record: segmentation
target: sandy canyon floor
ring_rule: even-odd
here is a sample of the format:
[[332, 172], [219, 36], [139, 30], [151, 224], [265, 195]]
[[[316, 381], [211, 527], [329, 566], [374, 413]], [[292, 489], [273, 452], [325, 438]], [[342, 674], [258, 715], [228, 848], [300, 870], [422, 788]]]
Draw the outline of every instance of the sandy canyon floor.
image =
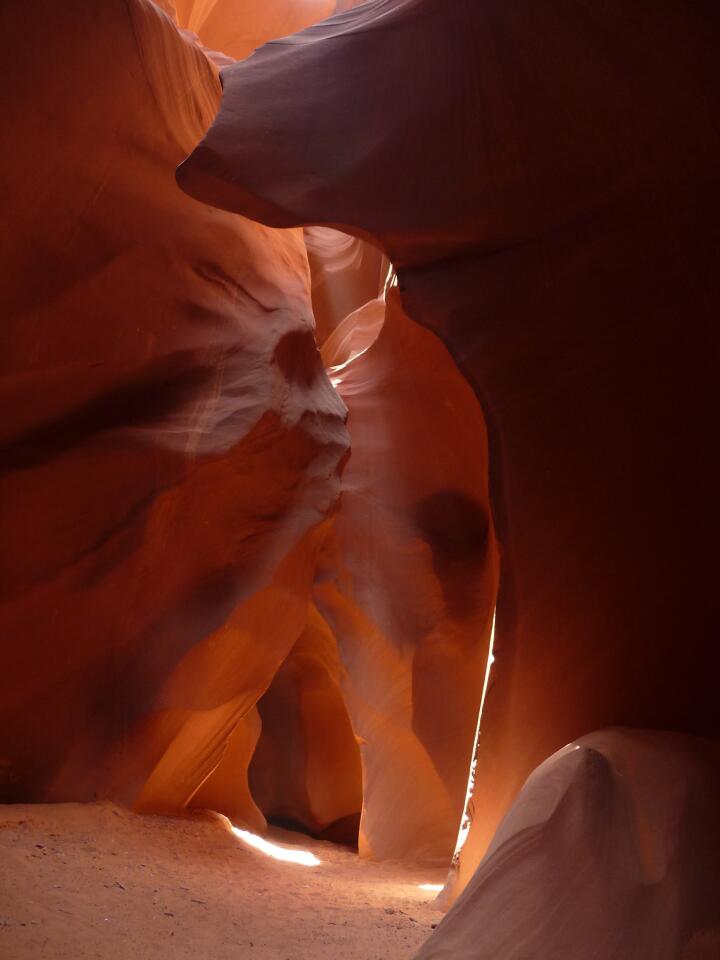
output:
[[395, 864], [375, 864], [362, 861], [346, 848], [277, 830], [268, 838], [291, 849], [310, 851], [321, 863], [311, 866], [278, 861], [250, 847], [220, 819], [178, 819], [137, 815], [108, 804], [64, 804], [48, 806], [0, 806], [0, 959], [27, 960], [70, 958], [74, 960], [150, 960], [162, 958], [205, 960], [339, 958], [346, 960], [398, 960], [412, 957], [442, 916], [432, 905], [435, 894], [419, 888], [421, 883], [440, 883], [443, 873]]

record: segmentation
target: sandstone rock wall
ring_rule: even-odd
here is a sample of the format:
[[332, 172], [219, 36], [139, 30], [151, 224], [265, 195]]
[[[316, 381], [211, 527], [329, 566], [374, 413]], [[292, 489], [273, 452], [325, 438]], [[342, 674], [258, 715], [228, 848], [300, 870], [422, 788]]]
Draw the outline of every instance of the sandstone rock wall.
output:
[[714, 582], [718, 475], [710, 445], [716, 429], [719, 198], [716, 181], [718, 155], [717, 19], [710, 4], [685, 5], [669, 0], [628, 10], [626, 3], [518, 3], [429, 0], [370, 0], [226, 70], [220, 116], [178, 174], [191, 195], [277, 227], [319, 222], [379, 243], [397, 269], [400, 293], [407, 316], [438, 333], [482, 402], [489, 435], [491, 496], [502, 561], [496, 628], [496, 662], [481, 736], [473, 825], [459, 870], [461, 885], [471, 876], [501, 818], [532, 768], [569, 740], [605, 725], [622, 724], [719, 735], [713, 680], [718, 619]]
[[[342, 502], [320, 556], [314, 597], [335, 635], [344, 667], [343, 688], [363, 760], [364, 798], [359, 840], [360, 854], [377, 858], [434, 860], [446, 864], [452, 856], [464, 801], [497, 588], [497, 554], [487, 495], [487, 454], [483, 419], [477, 400], [439, 339], [406, 318], [395, 290], [389, 295], [381, 331], [369, 324], [370, 342], [349, 360], [341, 349], [329, 371], [348, 409], [353, 449], [343, 475]], [[363, 332], [363, 313], [375, 314], [380, 303], [374, 300], [347, 320]]]
[[306, 625], [308, 596], [325, 520], [339, 495], [338, 467], [348, 448], [344, 408], [327, 380], [314, 342], [307, 263], [301, 231], [274, 231], [183, 197], [174, 181], [174, 168], [212, 120], [221, 91], [216, 72], [198, 48], [183, 39], [165, 14], [147, 0], [80, 2], [71, 11], [52, 3], [4, 5], [0, 15], [3, 37], [12, 38], [3, 58], [7, 121], [14, 143], [0, 158], [2, 186], [3, 436], [1, 509], [2, 577], [0, 703], [0, 795], [3, 800], [75, 800], [107, 795], [149, 809], [182, 809], [222, 756], [236, 726], [255, 704]]
[[[34, 83], [18, 90], [10, 105], [16, 148], [2, 156], [8, 270], [3, 276], [7, 342], [1, 386], [5, 403], [2, 538], [13, 545], [3, 569], [0, 794], [4, 800], [79, 800], [106, 796], [151, 812], [209, 806], [258, 831], [267, 817], [293, 822], [319, 835], [355, 841], [362, 813], [361, 850], [366, 856], [449, 859], [464, 793], [495, 592], [496, 560], [487, 503], [485, 442], [478, 404], [438, 340], [406, 319], [394, 294], [388, 314], [381, 294], [388, 263], [367, 241], [323, 228], [308, 231], [318, 328], [313, 322], [306, 248], [300, 230], [274, 230], [184, 197], [174, 182], [173, 169], [204, 133], [219, 106], [218, 55], [206, 56], [202, 44], [241, 55], [209, 29], [193, 40], [191, 18], [219, 14], [141, 0], [95, 6], [87, 0], [69, 17], [45, 3], [4, 68], [13, 79], [31, 62]], [[340, 472], [347, 458], [346, 409], [325, 374], [313, 335], [325, 342], [323, 359], [352, 410], [357, 438], [340, 507]], [[7, 7], [1, 16], [5, 36], [20, 36], [24, 15]]]
[[720, 900], [717, 893], [716, 870], [720, 849], [717, 809], [720, 802], [720, 751], [716, 742], [652, 731], [613, 729], [593, 733], [567, 745], [533, 771], [499, 827], [481, 863], [458, 901], [417, 955], [417, 960], [452, 957], [456, 960], [525, 960], [552, 960], [559, 957], [612, 959], [650, 957], [654, 960], [713, 960], [720, 946]]
[[268, 817], [295, 827], [299, 826], [318, 836], [357, 844], [359, 818], [363, 804], [363, 786], [359, 750], [342, 693], [344, 670], [339, 657], [335, 638], [313, 605], [309, 610], [307, 627], [276, 675], [259, 705], [263, 731], [250, 768], [250, 781], [253, 797]]
[[[717, 20], [710, 5], [663, 1], [631, 10], [624, 3], [391, 0], [267, 4], [80, 0], [68, 11], [41, 0], [29, 15], [20, 3], [0, 9], [10, 149], [1, 151], [3, 350], [0, 369], [3, 416], [0, 535], [12, 547], [1, 559], [0, 800], [64, 800], [107, 796], [149, 811], [208, 805], [261, 830], [266, 816], [293, 821], [316, 833], [350, 838], [360, 813], [360, 850], [367, 856], [448, 860], [460, 817], [496, 596], [495, 664], [482, 725], [471, 827], [450, 894], [466, 886], [528, 774], [551, 753], [592, 730], [618, 724], [720, 736], [713, 682], [717, 623], [714, 582], [718, 479], [711, 443], [716, 431], [718, 252]], [[271, 44], [223, 72], [224, 97], [215, 67], [338, 9], [334, 18]], [[397, 272], [397, 290], [382, 298], [388, 260]]]

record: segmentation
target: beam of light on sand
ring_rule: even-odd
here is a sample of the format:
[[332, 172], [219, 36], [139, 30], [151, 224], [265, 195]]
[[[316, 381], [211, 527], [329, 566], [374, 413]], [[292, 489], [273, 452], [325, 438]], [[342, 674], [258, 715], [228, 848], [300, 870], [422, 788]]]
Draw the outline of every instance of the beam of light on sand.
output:
[[423, 883], [418, 885], [419, 889], [424, 891], [437, 892], [441, 891], [443, 888], [443, 884], [439, 883]]
[[322, 863], [316, 856], [308, 851], [289, 848], [273, 843], [251, 832], [232, 826], [232, 833], [251, 847], [275, 859], [310, 867], [318, 866]]

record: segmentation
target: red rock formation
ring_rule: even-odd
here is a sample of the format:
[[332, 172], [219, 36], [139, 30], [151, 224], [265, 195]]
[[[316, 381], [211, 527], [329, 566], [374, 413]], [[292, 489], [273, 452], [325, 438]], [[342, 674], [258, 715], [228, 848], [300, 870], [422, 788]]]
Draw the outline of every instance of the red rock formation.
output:
[[359, 309], [346, 316], [325, 341], [321, 350], [321, 355], [333, 381], [342, 382], [343, 367], [371, 347], [379, 335], [385, 322], [386, 306], [384, 298], [376, 298], [366, 303]]
[[358, 238], [325, 227], [307, 227], [304, 232], [312, 280], [312, 300], [316, 326], [316, 341], [322, 346], [329, 336], [348, 315], [382, 294], [388, 266], [387, 262], [378, 249]]
[[234, 824], [248, 827], [253, 831], [262, 833], [266, 826], [266, 821], [251, 792], [248, 780], [248, 769], [260, 736], [262, 724], [257, 708], [253, 707], [237, 724], [227, 740], [225, 750], [217, 766], [193, 795], [190, 803], [191, 807], [220, 812], [232, 820]]
[[203, 200], [276, 226], [320, 223], [379, 242], [397, 268], [403, 305], [410, 316], [438, 333], [478, 393], [489, 426], [492, 501], [504, 561], [496, 627], [497, 663], [483, 724], [472, 830], [460, 868], [465, 883], [526, 776], [544, 758], [574, 737], [613, 723], [718, 735], [720, 728], [712, 681], [717, 619], [714, 580], [718, 477], [709, 446], [716, 431], [717, 226], [720, 214], [716, 175], [720, 145], [716, 59], [719, 25], [710, 5], [662, 1], [630, 10], [618, 0], [607, 3], [470, 0], [371, 0], [284, 43], [270, 44], [223, 74], [225, 92], [219, 118], [178, 175], [184, 189]]
[[480, 866], [455, 906], [417, 955], [417, 960], [451, 957], [455, 960], [554, 960], [559, 957], [588, 958], [652, 958], [656, 960], [713, 960], [720, 946], [720, 908], [717, 890], [717, 864], [720, 857], [720, 830], [716, 813], [720, 806], [720, 751], [716, 742], [656, 732], [616, 729], [588, 735], [551, 756], [533, 772], [497, 831]]
[[322, 554], [315, 593], [318, 606], [334, 631], [345, 670], [341, 684], [362, 755], [364, 791], [359, 844], [361, 855], [379, 858], [449, 861], [456, 839], [466, 788], [497, 587], [497, 557], [487, 499], [487, 457], [483, 420], [477, 400], [440, 341], [404, 316], [396, 291], [389, 298], [384, 325], [378, 332], [376, 317], [382, 301], [372, 301], [347, 319], [367, 340], [355, 344], [353, 360], [340, 344], [334, 356], [325, 354], [333, 380], [348, 409], [353, 449], [343, 475], [342, 502]]
[[[338, 465], [347, 448], [343, 408], [326, 377], [313, 341], [307, 263], [300, 231], [275, 232], [185, 198], [174, 183], [174, 167], [200, 136], [216, 110], [220, 91], [216, 71], [148, 0], [79, 0], [71, 10], [42, 0], [29, 18], [23, 3], [2, 6], [2, 35], [18, 39], [7, 48], [2, 66], [13, 83], [4, 118], [14, 142], [1, 156], [5, 349], [2, 354], [3, 444], [0, 536], [13, 549], [3, 554], [0, 695], [0, 796], [4, 800], [85, 799], [104, 794], [150, 809], [182, 808], [221, 759], [250, 752], [236, 724], [249, 713], [305, 627], [309, 591], [325, 520], [339, 494]], [[204, 788], [205, 802], [237, 811], [238, 796], [218, 801], [221, 774], [235, 790], [244, 772], [222, 770]]]
[[294, 33], [335, 13], [335, 0], [303, 0], [302, 4], [293, 0], [265, 0], [261, 3], [247, 0], [174, 0], [179, 25], [194, 32], [209, 47], [236, 59], [247, 57], [254, 49], [267, 41]]
[[309, 612], [307, 628], [278, 672], [259, 706], [263, 730], [250, 770], [250, 782], [253, 796], [268, 818], [304, 828], [315, 835], [356, 843], [363, 793], [359, 751], [340, 688], [343, 672], [335, 640], [327, 625], [313, 606]]
[[[339, 10], [349, 9], [362, 0], [271, 0], [174, 0], [174, 6], [179, 26], [196, 34], [205, 45], [235, 59], [245, 58], [255, 49], [267, 41], [293, 34]], [[172, 7], [173, 0], [164, 0], [165, 6]]]

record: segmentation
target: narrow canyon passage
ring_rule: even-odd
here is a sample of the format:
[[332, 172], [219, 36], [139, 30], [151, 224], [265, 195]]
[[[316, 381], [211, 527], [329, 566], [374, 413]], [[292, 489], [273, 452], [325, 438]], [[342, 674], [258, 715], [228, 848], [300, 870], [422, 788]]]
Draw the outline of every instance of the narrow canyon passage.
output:
[[32, 0], [0, 0], [3, 141], [0, 152], [0, 960], [274, 959], [294, 960], [720, 960], [720, 712], [717, 708], [718, 374], [720, 167], [718, 15], [711, 0], [557, 0]]
[[[110, 804], [72, 804], [0, 807], [0, 957], [28, 960], [38, 957], [131, 960], [138, 958], [238, 958], [404, 960], [413, 956], [443, 916], [435, 898], [444, 884], [459, 825], [461, 791], [475, 723], [477, 679], [472, 680], [461, 725], [466, 747], [457, 764], [454, 809], [432, 799], [440, 781], [429, 771], [423, 783], [419, 746], [407, 748], [414, 734], [408, 721], [398, 755], [393, 725], [384, 729], [381, 751], [367, 752], [364, 794], [360, 754], [341, 689], [341, 674], [356, 728], [366, 722], [338, 659], [335, 637], [317, 610], [256, 706], [236, 727], [222, 760], [191, 798], [188, 818], [136, 814]], [[368, 282], [349, 291], [342, 283], [342, 264], [374, 256], [368, 245], [337, 231], [314, 232], [323, 239], [324, 251], [315, 251], [312, 275], [316, 303], [330, 286], [333, 294], [322, 307], [316, 336], [333, 385], [349, 407], [359, 421], [356, 462], [346, 466], [347, 501], [339, 506], [336, 522], [350, 544], [364, 542], [353, 525], [353, 498], [361, 497], [363, 524], [368, 525], [368, 504], [375, 500], [383, 523], [389, 514], [381, 498], [396, 495], [414, 510], [418, 480], [431, 476], [430, 461], [459, 455], [469, 473], [468, 489], [482, 481], [482, 463], [474, 466], [452, 426], [430, 410], [433, 401], [405, 405], [402, 360], [413, 359], [413, 383], [441, 384], [453, 409], [476, 410], [477, 405], [435, 337], [407, 321], [391, 296], [391, 310], [386, 306], [387, 266], [377, 262]], [[422, 529], [427, 542], [449, 551], [450, 577], [465, 568], [462, 551], [484, 549], [485, 531], [471, 526], [467, 537], [456, 505], [426, 494]], [[372, 527], [357, 562], [360, 571], [378, 570], [366, 603], [386, 603], [398, 590]], [[369, 695], [387, 703], [389, 639], [402, 635], [402, 610], [387, 619], [387, 639], [377, 638]], [[331, 537], [315, 588], [317, 607], [332, 611], [332, 600], [322, 602], [336, 550]], [[416, 534], [396, 502], [392, 509], [398, 549]], [[362, 802], [372, 818], [359, 839], [367, 858], [380, 846], [383, 860], [361, 859], [356, 852]], [[278, 820], [349, 844], [330, 842], [272, 827]], [[427, 578], [441, 561], [422, 554], [414, 561]], [[340, 630], [341, 650], [352, 663], [354, 637]], [[388, 463], [384, 479], [366, 461], [379, 455]], [[390, 684], [404, 683], [400, 656], [389, 674]], [[239, 823], [233, 832], [228, 819], [197, 808], [223, 809]], [[435, 866], [406, 863], [413, 855], [434, 857]], [[404, 461], [413, 463], [413, 484], [401, 473]], [[418, 424], [425, 438], [430, 428], [434, 444], [422, 447]], [[485, 655], [478, 643], [478, 661], [485, 670]], [[301, 862], [276, 860], [287, 852]], [[449, 520], [452, 540], [442, 537]]]
[[[16, 552], [6, 585], [17, 590], [1, 610], [8, 633], [33, 638], [15, 647], [1, 678], [0, 801], [63, 803], [30, 811], [0, 879], [5, 944], [13, 957], [28, 936], [52, 957], [78, 946], [79, 930], [102, 942], [108, 896], [122, 890], [131, 951], [148, 936], [142, 843], [127, 836], [126, 876], [98, 886], [80, 836], [104, 834], [107, 843], [134, 824], [152, 847], [159, 830], [176, 866], [163, 895], [190, 882], [196, 866], [187, 820], [144, 819], [121, 811], [172, 816], [195, 810], [216, 810], [243, 829], [266, 837], [277, 823], [304, 830], [303, 845], [326, 839], [311, 879], [297, 886], [304, 865], [269, 862], [233, 836], [225, 848], [235, 870], [268, 873], [265, 903], [240, 882], [249, 915], [265, 909], [270, 954], [280, 942], [296, 945], [297, 957], [316, 955], [300, 929], [333, 905], [327, 927], [352, 928], [357, 957], [403, 958], [412, 954], [431, 929], [410, 908], [436, 913], [420, 883], [444, 881], [462, 819], [497, 582], [497, 562], [488, 503], [485, 432], [477, 399], [440, 340], [404, 314], [386, 256], [368, 242], [324, 226], [278, 231], [198, 203], [178, 190], [174, 170], [198, 142], [217, 112], [221, 91], [217, 67], [242, 55], [236, 47], [210, 52], [187, 5], [115, 0], [99, 9], [84, 0], [96, 42], [76, 54], [77, 23], [47, 1], [27, 37], [26, 54], [41, 63], [26, 104], [14, 104], [21, 153], [44, 159], [30, 107], [36, 96], [53, 106], [54, 175], [68, 186], [58, 193], [43, 168], [39, 177], [44, 203], [27, 204], [19, 187], [14, 215], [28, 237], [39, 236], [49, 221], [71, 232], [68, 245], [14, 246], [15, 354], [21, 389], [42, 385], [43, 409], [31, 406], [10, 445], [21, 475], [5, 477], [9, 514], [46, 530], [48, 549], [42, 560]], [[68, 365], [60, 339], [34, 340], [21, 307], [30, 297], [84, 347]], [[60, 402], [57, 456], [42, 452], [42, 418]], [[46, 941], [36, 941], [22, 904], [46, 900]], [[221, 879], [208, 868], [208, 910], [223, 910]], [[57, 286], [30, 291], [26, 257]], [[17, 810], [6, 808], [0, 821], [11, 843]], [[123, 805], [113, 809], [63, 805], [99, 799]], [[87, 457], [94, 461], [91, 492], [82, 485]], [[285, 894], [300, 903], [287, 926]], [[284, 20], [267, 28], [279, 32], [302, 24]], [[75, 859], [47, 859], [57, 846]], [[76, 381], [77, 362], [94, 372]], [[28, 671], [43, 647], [42, 670]], [[58, 83], [58, 63], [74, 62]], [[82, 146], [92, 127], [95, 148]], [[98, 295], [106, 305], [96, 324]], [[65, 886], [64, 904], [51, 891]]]

